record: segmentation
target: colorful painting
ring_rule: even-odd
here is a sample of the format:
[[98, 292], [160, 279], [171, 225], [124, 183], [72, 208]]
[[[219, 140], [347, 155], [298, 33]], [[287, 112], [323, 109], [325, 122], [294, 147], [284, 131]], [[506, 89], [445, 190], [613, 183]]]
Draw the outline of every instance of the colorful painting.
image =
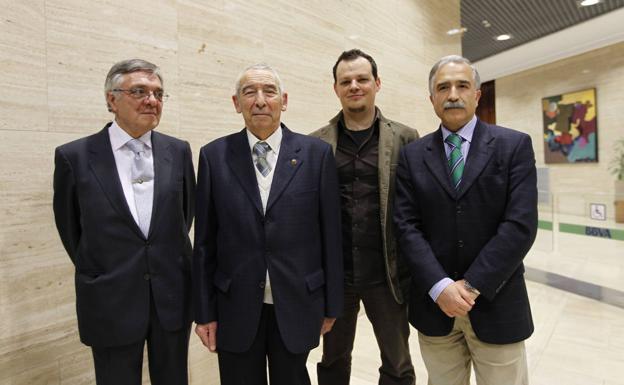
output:
[[597, 144], [596, 103], [595, 88], [543, 98], [542, 103], [544, 134], [545, 147], [544, 145], [545, 163], [569, 163], [598, 162]]

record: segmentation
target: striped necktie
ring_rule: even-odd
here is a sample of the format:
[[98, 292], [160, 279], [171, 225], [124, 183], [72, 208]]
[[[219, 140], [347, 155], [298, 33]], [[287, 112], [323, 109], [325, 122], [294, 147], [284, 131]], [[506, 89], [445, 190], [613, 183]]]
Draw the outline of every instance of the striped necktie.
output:
[[258, 141], [253, 147], [253, 151], [257, 158], [256, 163], [256, 167], [261, 174], [265, 177], [269, 174], [271, 170], [271, 166], [266, 158], [268, 153], [271, 149], [268, 143], [262, 141]]
[[462, 176], [464, 169], [464, 159], [461, 150], [462, 138], [457, 134], [453, 133], [448, 135], [444, 142], [450, 144], [452, 148], [450, 152], [448, 157], [448, 161], [450, 172], [451, 179], [453, 184], [454, 188], [457, 189], [462, 180]]

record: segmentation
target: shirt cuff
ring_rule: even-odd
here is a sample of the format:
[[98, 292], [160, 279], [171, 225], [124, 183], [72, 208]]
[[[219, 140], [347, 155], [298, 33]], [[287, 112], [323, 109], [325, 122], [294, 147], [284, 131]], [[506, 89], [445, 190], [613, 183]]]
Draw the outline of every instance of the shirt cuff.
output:
[[428, 292], [433, 301], [436, 302], [439, 296], [445, 288], [454, 282], [453, 280], [447, 277], [446, 277], [437, 282]]

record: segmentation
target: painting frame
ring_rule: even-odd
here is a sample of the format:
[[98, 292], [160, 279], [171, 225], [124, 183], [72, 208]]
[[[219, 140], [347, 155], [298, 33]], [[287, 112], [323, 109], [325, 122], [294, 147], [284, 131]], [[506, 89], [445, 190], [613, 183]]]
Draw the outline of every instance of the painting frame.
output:
[[544, 160], [546, 164], [598, 163], [598, 136], [596, 90], [594, 87], [542, 98], [542, 109], [544, 144]]

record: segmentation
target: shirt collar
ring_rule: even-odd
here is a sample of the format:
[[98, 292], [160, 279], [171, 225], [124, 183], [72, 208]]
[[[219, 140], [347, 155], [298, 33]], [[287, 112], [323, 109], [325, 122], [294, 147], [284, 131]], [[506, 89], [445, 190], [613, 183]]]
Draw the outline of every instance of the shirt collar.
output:
[[[134, 138], [132, 137], [124, 130], [113, 119], [113, 121], [109, 128], [109, 135], [111, 143], [112, 148], [114, 151], [118, 150], [124, 146], [129, 141]], [[150, 130], [137, 139], [141, 141], [149, 148], [151, 148], [151, 137], [152, 131]]]
[[[280, 147], [283, 134], [281, 124], [268, 138], [263, 141], [268, 143], [272, 151], [276, 153], [278, 152]], [[256, 143], [260, 140], [248, 129], [246, 129], [247, 136], [250, 149], [253, 154], [253, 148]]]
[[[476, 115], [473, 115], [472, 119], [461, 128], [457, 131], [455, 133], [459, 135], [465, 141], [471, 143], [475, 128], [476, 127], [477, 119]], [[443, 142], [453, 132], [449, 130], [441, 124], [440, 126], [442, 130]]]

